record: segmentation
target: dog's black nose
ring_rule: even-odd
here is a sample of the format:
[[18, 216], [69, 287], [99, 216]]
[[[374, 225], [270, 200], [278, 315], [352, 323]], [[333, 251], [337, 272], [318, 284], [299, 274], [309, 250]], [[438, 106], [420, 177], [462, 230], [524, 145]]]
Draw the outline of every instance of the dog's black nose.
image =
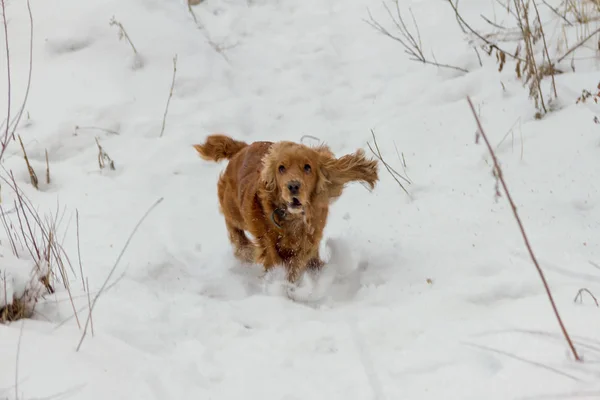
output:
[[292, 181], [287, 184], [288, 189], [292, 195], [297, 195], [301, 186], [301, 183], [297, 181]]

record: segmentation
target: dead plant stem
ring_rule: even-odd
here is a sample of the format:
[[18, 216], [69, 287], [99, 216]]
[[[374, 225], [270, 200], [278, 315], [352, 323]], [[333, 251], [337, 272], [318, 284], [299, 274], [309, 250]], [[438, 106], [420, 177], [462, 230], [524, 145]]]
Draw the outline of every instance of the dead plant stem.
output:
[[2, 9], [2, 19], [4, 30], [7, 67], [7, 110], [6, 123], [4, 135], [2, 139], [2, 148], [0, 154], [0, 160], [7, 146], [10, 139], [9, 138], [10, 119], [11, 113], [11, 66], [10, 51], [8, 31], [8, 24], [6, 14], [5, 0], [0, 0], [0, 5]]
[[89, 308], [89, 313], [84, 328], [83, 333], [79, 342], [76, 348], [77, 353], [79, 351], [87, 334], [87, 330], [89, 325], [91, 321], [92, 312], [100, 296], [103, 292], [108, 284], [110, 279], [117, 267], [121, 259], [128, 247], [133, 237], [142, 223], [153, 210], [157, 206], [162, 202], [164, 198], [162, 197], [153, 203], [153, 204], [140, 219], [130, 234], [119, 255], [103, 284], [96, 294]]
[[171, 99], [173, 95], [174, 87], [176, 78], [177, 66], [177, 55], [175, 55], [173, 59], [173, 71], [172, 80], [170, 88], [169, 94], [164, 113], [163, 117], [161, 130], [159, 138], [160, 137], [162, 137], [164, 133], [168, 111]]
[[538, 8], [536, 2], [537, 1], [532, 1], [540, 29], [540, 32], [543, 40], [544, 50], [547, 60], [552, 82], [552, 85], [555, 97], [556, 98], [558, 97], [555, 79], [555, 73], [553, 64], [549, 54], [546, 38]]
[[466, 97], [476, 122], [478, 130], [478, 136], [482, 135], [493, 162], [496, 175], [501, 184], [511, 208], [516, 221], [518, 225], [526, 247], [533, 263], [540, 277], [558, 323], [568, 345], [576, 361], [582, 361], [576, 350], [559, 313], [550, 289], [543, 272], [537, 260], [525, 231], [523, 224], [518, 214], [516, 205], [513, 200], [504, 178], [503, 173], [495, 153], [484, 131], [479, 118], [476, 112], [470, 97]]
[[562, 61], [569, 55], [584, 44], [595, 35], [599, 33], [600, 33], [600, 28], [598, 28], [590, 34], [581, 40], [573, 46], [567, 50], [567, 52], [562, 56], [558, 59], [558, 63]]

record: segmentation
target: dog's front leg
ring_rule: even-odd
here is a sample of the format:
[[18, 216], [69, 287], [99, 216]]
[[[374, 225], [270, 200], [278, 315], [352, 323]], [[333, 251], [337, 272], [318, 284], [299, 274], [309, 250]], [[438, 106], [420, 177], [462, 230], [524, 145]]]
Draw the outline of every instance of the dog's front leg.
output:
[[310, 259], [309, 260], [307, 264], [307, 269], [313, 270], [317, 271], [321, 269], [325, 264], [320, 258], [318, 255], [317, 256]]
[[[306, 255], [291, 257], [286, 263], [287, 271], [287, 278], [290, 283], [295, 283], [306, 270], [309, 266], [309, 263], [313, 260]], [[315, 260], [315, 265], [317, 263]]]
[[257, 240], [255, 249], [256, 251], [256, 259], [258, 263], [262, 264], [266, 272], [267, 271], [277, 265], [283, 265], [284, 263], [283, 259], [279, 255], [275, 247], [275, 244], [270, 241], [268, 237], [259, 237]]

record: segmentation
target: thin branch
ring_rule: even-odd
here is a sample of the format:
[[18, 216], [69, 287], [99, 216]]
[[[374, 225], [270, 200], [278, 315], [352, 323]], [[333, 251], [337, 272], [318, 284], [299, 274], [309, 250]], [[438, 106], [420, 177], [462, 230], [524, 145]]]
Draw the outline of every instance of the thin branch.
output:
[[87, 330], [89, 325], [91, 321], [92, 312], [100, 296], [103, 292], [108, 284], [109, 280], [116, 269], [121, 259], [128, 247], [133, 237], [142, 223], [153, 210], [157, 206], [165, 199], [161, 197], [151, 206], [141, 218], [138, 222], [129, 236], [116, 261], [110, 271], [106, 279], [100, 289], [96, 294], [91, 304], [89, 312], [88, 317], [85, 324], [83, 333], [79, 342], [76, 348], [77, 353], [79, 351], [87, 334]]
[[21, 323], [21, 324], [18, 341], [17, 346], [17, 350], [15, 362], [15, 399], [18, 400], [19, 398], [19, 389], [18, 391], [19, 383], [19, 366], [20, 354], [22, 338], [24, 327], [25, 320], [23, 319]]
[[92, 315], [92, 305], [90, 296], [89, 281], [86, 277], [86, 288], [88, 304], [89, 312], [90, 323], [92, 338], [94, 335], [94, 327]]
[[29, 53], [29, 64], [28, 79], [24, 99], [13, 126], [10, 136], [14, 139], [16, 130], [24, 112], [27, 102], [30, 90], [32, 77], [33, 61], [33, 46], [34, 28], [33, 17], [31, 9], [30, 1], [27, 0], [26, 5], [27, 3], [28, 12], [30, 23], [30, 30]]
[[371, 129], [372, 136], [374, 141], [375, 151], [368, 142], [367, 144], [372, 153], [379, 159], [386, 168], [390, 174], [406, 194], [410, 197], [410, 194], [404, 186], [397, 177], [399, 177], [406, 181], [409, 185], [411, 182], [396, 171], [384, 160], [379, 147], [373, 130]]
[[506, 51], [500, 48], [497, 44], [493, 43], [483, 36], [469, 25], [463, 18], [458, 10], [457, 6], [451, 0], [447, 0], [450, 5], [454, 11], [457, 18], [468, 30], [481, 40], [486, 43], [489, 47], [489, 52], [494, 48], [516, 60], [525, 61], [516, 55]]
[[78, 258], [83, 290], [85, 291], [86, 287], [83, 270], [82, 263], [80, 247], [80, 235], [79, 220], [79, 216], [78, 209], [76, 209], [76, 234], [77, 246]]
[[560, 62], [566, 58], [569, 55], [584, 44], [595, 35], [599, 33], [600, 33], [600, 28], [598, 28], [590, 34], [581, 40], [579, 42], [569, 49], [568, 49], [566, 53], [558, 59], [558, 62]]
[[125, 38], [126, 40], [130, 45], [133, 51], [136, 56], [139, 54], [135, 46], [129, 36], [122, 23], [121, 22], [116, 20], [114, 16], [113, 16], [109, 22], [110, 27], [111, 26], [117, 26], [119, 30], [118, 35], [119, 39]]
[[587, 293], [593, 300], [594, 301], [596, 306], [600, 308], [600, 305], [597, 299], [594, 295], [589, 289], [585, 288], [581, 288], [578, 292], [574, 299], [574, 302], [577, 302], [579, 298], [579, 302], [582, 303], [583, 301], [583, 293]]
[[543, 42], [544, 47], [544, 51], [549, 65], [552, 84], [553, 90], [556, 99], [558, 97], [555, 79], [555, 72], [553, 64], [549, 54], [546, 38], [538, 8], [536, 2], [537, 1], [532, 1], [538, 22]]
[[4, 136], [1, 141], [2, 143], [2, 149], [0, 153], [0, 159], [1, 159], [10, 139], [9, 132], [10, 125], [11, 107], [11, 64], [9, 44], [8, 29], [8, 25], [6, 15], [5, 0], [0, 0], [0, 4], [2, 9], [2, 19], [4, 28], [5, 44], [7, 67], [7, 109], [6, 124], [5, 129]]
[[573, 24], [563, 15], [555, 8], [548, 4], [546, 0], [542, 0], [543, 4], [547, 6], [549, 8], [558, 16], [566, 22], [569, 26], [573, 26]]
[[486, 22], [494, 27], [502, 30], [506, 30], [507, 28], [498, 24], [494, 22], [493, 22], [485, 16], [481, 14], [480, 13], [480, 17]]
[[49, 165], [49, 161], [48, 152], [46, 148], [45, 152], [46, 164], [46, 183], [49, 184], [51, 183], [50, 169]]
[[369, 19], [364, 21], [373, 28], [388, 37], [400, 43], [404, 49], [404, 52], [409, 55], [411, 60], [420, 62], [424, 64], [461, 71], [465, 73], [469, 72], [467, 69], [430, 60], [426, 58], [423, 52], [419, 29], [414, 17], [411, 13], [415, 27], [417, 38], [416, 40], [408, 28], [405, 23], [398, 5], [398, 1], [396, 0], [396, 17], [387, 5], [388, 4], [382, 3], [388, 15], [402, 36], [395, 35], [378, 22], [372, 15], [369, 9], [367, 10]]
[[531, 74], [535, 84], [538, 96], [532, 93], [530, 86], [530, 96], [536, 99], [536, 109], [538, 104], [537, 99], [541, 103], [541, 107], [545, 115], [547, 113], [541, 83], [541, 78], [535, 58], [532, 36], [532, 32], [529, 21], [528, 12], [526, 7], [522, 0], [514, 0], [516, 14], [519, 27], [522, 33], [522, 38], [525, 43], [527, 59], [526, 63], [533, 71]]
[[173, 59], [173, 72], [172, 81], [166, 106], [164, 113], [160, 135], [159, 137], [162, 137], [164, 133], [167, 115], [169, 107], [170, 102], [172, 97], [176, 78], [177, 66], [177, 54]]
[[482, 126], [479, 118], [476, 112], [470, 97], [466, 97], [476, 122], [478, 130], [478, 137], [480, 134], [483, 138], [494, 164], [494, 170], [497, 178], [500, 182], [511, 208], [516, 221], [518, 225], [526, 247], [533, 263], [540, 277], [561, 330], [576, 361], [582, 361], [576, 350], [563, 322], [561, 318], [544, 274], [537, 260], [525, 231], [523, 224], [518, 214], [516, 205], [511, 196], [504, 178], [503, 173], [495, 153]]

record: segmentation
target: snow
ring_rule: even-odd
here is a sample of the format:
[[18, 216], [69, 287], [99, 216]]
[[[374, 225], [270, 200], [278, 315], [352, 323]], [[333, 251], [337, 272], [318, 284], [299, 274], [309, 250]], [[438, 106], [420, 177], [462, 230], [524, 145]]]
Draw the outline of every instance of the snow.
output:
[[[19, 129], [31, 163], [43, 182], [47, 149], [52, 182], [33, 189], [17, 142], [10, 145], [3, 164], [41, 213], [67, 209], [59, 236], [74, 266], [70, 283], [80, 325], [86, 324], [88, 301], [79, 271], [75, 210], [79, 215], [81, 260], [92, 298], [103, 285], [132, 230], [149, 207], [164, 198], [140, 226], [93, 309], [93, 329], [76, 352], [82, 334], [67, 292], [61, 285], [37, 305], [35, 318], [0, 326], [0, 398], [145, 399], [520, 399], [599, 398], [599, 311], [587, 296], [581, 305], [572, 301], [581, 286], [600, 294], [600, 264], [599, 126], [592, 121], [600, 110], [595, 103], [574, 104], [582, 89], [593, 90], [598, 83], [598, 58], [590, 48], [579, 51], [575, 73], [566, 58], [556, 81], [559, 97], [551, 114], [534, 120], [535, 108], [510, 64], [500, 73], [493, 57], [482, 54], [483, 67], [458, 26], [452, 8], [436, 0], [413, 0], [401, 6], [414, 12], [426, 52], [444, 62], [472, 70], [469, 74], [411, 62], [400, 45], [364, 23], [369, 13], [390, 27], [383, 5], [365, 0], [292, 1], [207, 0], [193, 7], [202, 30], [197, 27], [183, 0], [102, 0], [46, 2], [30, 0], [34, 17], [33, 78], [24, 120]], [[379, 184], [371, 194], [360, 185], [350, 185], [332, 208], [322, 245], [328, 265], [320, 276], [305, 276], [298, 288], [288, 288], [277, 269], [263, 277], [261, 268], [241, 265], [234, 259], [217, 203], [216, 182], [224, 165], [201, 161], [191, 146], [214, 132], [225, 132], [240, 140], [296, 140], [307, 134], [327, 142], [338, 156], [372, 144], [371, 128], [388, 163], [402, 172], [394, 145], [404, 154], [412, 183], [409, 198], [381, 165]], [[495, 145], [512, 195], [566, 325], [585, 363], [575, 362], [566, 345], [504, 196], [496, 200], [490, 157], [483, 145], [475, 143], [475, 125], [465, 96], [472, 97], [487, 134]], [[7, 1], [14, 110], [23, 102], [29, 63], [29, 19], [24, 2]], [[2, 231], [0, 270], [11, 275], [9, 291], [23, 291], [33, 260], [15, 259]], [[499, 24], [510, 20], [494, 1], [461, 0], [463, 15], [477, 29], [490, 29], [478, 15], [497, 15]], [[96, 138], [115, 163], [116, 170], [98, 169]], [[177, 54], [177, 74], [163, 137], [159, 136]], [[138, 52], [137, 57], [109, 20], [121, 21]], [[560, 19], [544, 8], [544, 17], [554, 21], [545, 28], [557, 42]], [[2, 201], [11, 209], [15, 195], [2, 184]], [[7, 63], [2, 52], [0, 74], [4, 77]], [[6, 110], [6, 96], [0, 96], [0, 110]], [[6, 80], [1, 78], [0, 93], [6, 93]]]

